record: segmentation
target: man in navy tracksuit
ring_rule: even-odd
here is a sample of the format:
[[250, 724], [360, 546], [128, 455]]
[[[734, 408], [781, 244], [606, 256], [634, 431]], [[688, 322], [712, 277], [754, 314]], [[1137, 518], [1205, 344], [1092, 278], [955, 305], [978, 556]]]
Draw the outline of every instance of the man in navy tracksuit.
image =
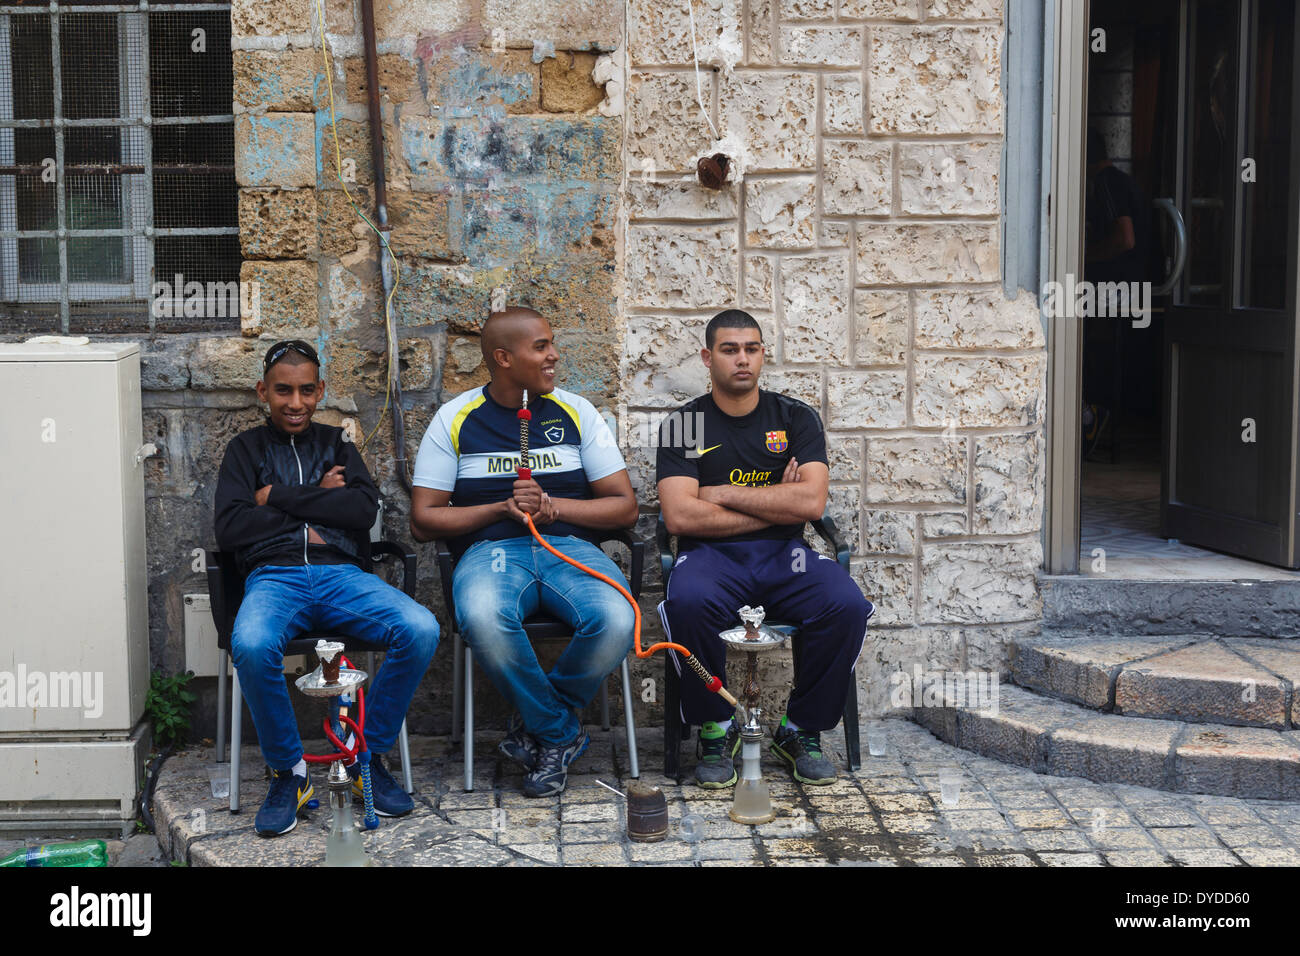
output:
[[[361, 456], [340, 428], [310, 421], [324, 390], [317, 353], [308, 343], [294, 339], [271, 346], [264, 359], [264, 377], [256, 389], [269, 411], [267, 423], [239, 434], [229, 442], [220, 470], [215, 505], [215, 534], [220, 549], [234, 552], [241, 572], [246, 574], [244, 595], [234, 626], [230, 650], [267, 764], [273, 772], [270, 788], [254, 824], [259, 835], [272, 836], [292, 830], [298, 813], [313, 793], [283, 673], [285, 643], [303, 632], [317, 628], [335, 630], [384, 647], [387, 655], [367, 694], [364, 732], [371, 759], [374, 803], [379, 815], [398, 816], [411, 812], [415, 803], [385, 768], [381, 755], [393, 746], [413, 694], [436, 648], [440, 629], [430, 611], [362, 567], [364, 545], [377, 511], [378, 493]], [[354, 794], [362, 789], [354, 766]]]
[[[660, 613], [669, 639], [690, 649], [713, 674], [725, 675], [725, 646], [718, 632], [741, 624], [736, 611], [745, 604], [764, 606], [769, 616], [799, 623], [800, 659], [786, 713], [774, 735], [773, 752], [789, 765], [796, 780], [810, 784], [831, 784], [837, 772], [820, 748], [820, 732], [838, 724], [873, 607], [840, 564], [809, 549], [803, 540], [804, 525], [824, 513], [829, 480], [824, 435], [818, 413], [801, 401], [757, 388], [764, 350], [759, 325], [748, 313], [732, 309], [715, 316], [707, 326], [702, 358], [711, 375], [712, 391], [686, 404], [661, 427], [656, 479], [667, 531], [679, 537], [678, 555]], [[733, 759], [739, 747], [739, 730], [725, 701], [689, 675], [682, 682], [682, 709], [685, 722], [701, 725], [696, 780], [705, 788], [731, 787], [737, 780]]]

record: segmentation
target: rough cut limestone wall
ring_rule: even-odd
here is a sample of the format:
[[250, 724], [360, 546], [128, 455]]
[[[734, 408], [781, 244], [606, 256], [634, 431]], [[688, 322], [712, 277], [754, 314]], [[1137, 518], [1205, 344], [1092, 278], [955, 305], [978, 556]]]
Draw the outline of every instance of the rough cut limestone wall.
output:
[[[506, 2], [499, 0], [375, 0], [392, 245], [400, 261], [401, 279], [393, 304], [401, 355], [408, 456], [413, 464], [420, 440], [441, 401], [486, 381], [477, 338], [494, 288], [504, 288], [509, 301], [535, 306], [551, 318], [566, 359], [566, 383], [606, 405], [616, 389], [614, 356], [621, 346], [614, 289], [616, 216], [620, 175], [621, 118], [597, 111], [606, 91], [592, 79], [600, 55], [617, 47], [622, 30], [622, 3]], [[145, 343], [146, 433], [163, 450], [148, 475], [151, 641], [154, 665], [173, 671], [183, 666], [183, 593], [207, 590], [202, 576], [191, 571], [190, 549], [212, 545], [212, 504], [220, 458], [229, 437], [261, 420], [253, 390], [267, 344], [283, 337], [302, 337], [318, 345], [328, 389], [317, 420], [336, 425], [354, 421], [358, 439], [374, 431], [384, 404], [385, 351], [376, 238], [351, 210], [337, 177], [315, 0], [235, 0], [232, 9], [235, 133], [243, 280], [259, 284], [261, 313], [230, 334], [154, 338]], [[341, 155], [358, 205], [373, 216], [373, 177], [359, 6], [348, 0], [324, 0]], [[390, 415], [363, 449], [386, 500], [388, 536], [408, 541], [408, 498], [396, 478]], [[413, 732], [445, 732], [450, 724], [452, 647], [449, 639], [440, 649], [409, 714]], [[420, 546], [419, 598], [446, 624], [432, 546]], [[197, 733], [212, 735], [213, 680], [195, 709]], [[500, 718], [501, 704], [484, 682], [478, 712], [485, 725]], [[303, 730], [318, 735], [319, 714], [307, 706], [299, 714]]]
[[[878, 608], [858, 670], [864, 704], [877, 711], [890, 707], [888, 673], [898, 670], [998, 667], [1006, 635], [1034, 627], [1042, 612], [1037, 586], [1043, 473], [1044, 342], [1033, 296], [1006, 301], [999, 271], [999, 174], [1005, 103], [1001, 82], [1004, 17], [1002, 0], [694, 0], [703, 106], [731, 154], [743, 156], [745, 176], [719, 193], [701, 188], [692, 174], [696, 156], [713, 152], [714, 137], [697, 101], [687, 1], [630, 0], [626, 180], [628, 333], [623, 368], [628, 405], [646, 412], [675, 405], [705, 390], [708, 376], [697, 356], [705, 321], [721, 307], [743, 307], [758, 317], [769, 345], [762, 386], [794, 395], [820, 411], [828, 432], [832, 514], [853, 548], [853, 575]], [[630, 452], [640, 486], [653, 489], [653, 449]], [[790, 677], [783, 661], [773, 664], [772, 681]], [[779, 686], [768, 707], [784, 703]]]

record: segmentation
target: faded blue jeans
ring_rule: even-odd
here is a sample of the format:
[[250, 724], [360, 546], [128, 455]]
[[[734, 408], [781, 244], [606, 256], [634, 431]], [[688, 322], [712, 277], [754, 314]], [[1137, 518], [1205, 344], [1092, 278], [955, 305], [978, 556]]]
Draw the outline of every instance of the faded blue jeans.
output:
[[[475, 542], [458, 561], [452, 581], [457, 629], [496, 688], [518, 709], [526, 729], [544, 746], [554, 747], [571, 743], [581, 731], [581, 720], [575, 715], [595, 697], [603, 680], [622, 663], [633, 643], [634, 614], [628, 601], [609, 585], [569, 565], [547, 552], [530, 536]], [[521, 623], [540, 608], [573, 627], [574, 635], [549, 674], [543, 670]], [[544, 536], [555, 549], [626, 586], [626, 580], [612, 560], [596, 545], [573, 536]]]
[[233, 628], [231, 651], [243, 695], [247, 701], [266, 763], [274, 770], [291, 769], [304, 754], [283, 673], [284, 650], [289, 640], [308, 630], [317, 629], [342, 633], [386, 648], [385, 657], [377, 675], [372, 675], [366, 698], [364, 733], [371, 754], [383, 754], [392, 748], [415, 691], [438, 645], [439, 625], [431, 612], [377, 576], [351, 564], [294, 566], [261, 565], [247, 576], [244, 597]]

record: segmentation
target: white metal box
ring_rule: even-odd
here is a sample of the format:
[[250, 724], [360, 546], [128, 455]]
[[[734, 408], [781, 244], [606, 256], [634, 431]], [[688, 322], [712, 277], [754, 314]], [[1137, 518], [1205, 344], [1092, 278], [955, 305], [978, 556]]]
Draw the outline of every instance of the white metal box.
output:
[[[0, 803], [6, 792], [28, 793], [31, 787], [15, 779], [32, 773], [33, 748], [57, 738], [67, 794], [44, 794], [42, 800], [76, 800], [83, 776], [66, 756], [99, 747], [123, 764], [116, 780], [135, 780], [135, 746], [149, 680], [145, 523], [139, 345], [132, 343], [0, 344], [0, 443], [6, 463], [0, 474], [0, 640]], [[103, 774], [103, 757], [87, 758], [87, 768]], [[122, 805], [134, 798], [133, 784]]]

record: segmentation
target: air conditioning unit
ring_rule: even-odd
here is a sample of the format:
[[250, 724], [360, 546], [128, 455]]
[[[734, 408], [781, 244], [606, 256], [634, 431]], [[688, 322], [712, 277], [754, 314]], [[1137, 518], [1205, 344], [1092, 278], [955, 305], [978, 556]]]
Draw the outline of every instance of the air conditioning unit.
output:
[[0, 830], [28, 830], [45, 825], [124, 830], [131, 825], [149, 740], [142, 718], [149, 677], [144, 491], [142, 432], [139, 345], [132, 343], [91, 343], [83, 339], [0, 344], [0, 443], [6, 463], [0, 470], [0, 714]]

